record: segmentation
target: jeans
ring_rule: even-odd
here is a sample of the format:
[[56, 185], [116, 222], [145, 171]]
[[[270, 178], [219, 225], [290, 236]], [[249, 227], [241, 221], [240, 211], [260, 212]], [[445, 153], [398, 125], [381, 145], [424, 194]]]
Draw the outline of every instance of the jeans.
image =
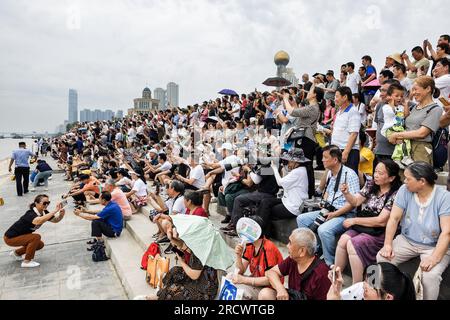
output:
[[47, 189], [48, 185], [48, 178], [52, 175], [52, 171], [44, 171], [46, 172], [41, 172], [37, 173], [37, 174], [34, 179], [33, 183], [33, 187], [35, 188], [38, 186], [39, 182], [40, 179], [44, 179], [44, 185]]
[[[16, 187], [18, 196], [22, 196], [24, 192], [25, 193], [28, 193], [30, 171], [30, 167], [16, 167], [14, 173], [15, 173], [16, 183]], [[23, 180], [23, 185], [22, 182], [22, 178]]]
[[[333, 265], [335, 260], [335, 254], [337, 242], [337, 237], [344, 233], [346, 230], [343, 226], [343, 221], [348, 217], [344, 215], [332, 219], [326, 222], [319, 226], [318, 231], [318, 236], [320, 241], [324, 256], [326, 264], [329, 266]], [[302, 214], [297, 217], [297, 223], [299, 228], [309, 228], [314, 221], [319, 215], [321, 211], [314, 211], [314, 212]]]

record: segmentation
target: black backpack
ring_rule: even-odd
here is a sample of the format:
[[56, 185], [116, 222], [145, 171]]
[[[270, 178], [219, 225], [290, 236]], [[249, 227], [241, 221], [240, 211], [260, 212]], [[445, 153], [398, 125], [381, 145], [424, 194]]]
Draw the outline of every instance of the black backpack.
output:
[[98, 243], [94, 244], [94, 249], [92, 255], [92, 260], [95, 262], [107, 261], [109, 258], [107, 257], [104, 243], [100, 242], [101, 243], [97, 242]]

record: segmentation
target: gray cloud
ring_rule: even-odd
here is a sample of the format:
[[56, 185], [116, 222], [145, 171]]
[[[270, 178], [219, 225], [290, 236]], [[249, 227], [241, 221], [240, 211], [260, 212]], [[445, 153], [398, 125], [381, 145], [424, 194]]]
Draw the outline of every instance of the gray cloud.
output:
[[[0, 131], [52, 130], [67, 117], [67, 97], [69, 87], [79, 91], [79, 108], [101, 107], [127, 110], [146, 84], [152, 89], [173, 81], [180, 84], [180, 102], [184, 105], [215, 97], [218, 90], [227, 87], [242, 92], [265, 88], [261, 83], [267, 76], [274, 75], [273, 54], [280, 49], [288, 51], [291, 56], [291, 65], [298, 75], [331, 69], [337, 70], [342, 63], [353, 61], [358, 65], [363, 54], [372, 54], [376, 66], [381, 67], [386, 55], [419, 45], [427, 37], [434, 43], [440, 34], [450, 32], [446, 14], [449, 8], [448, 1], [429, 1], [426, 6], [420, 0], [402, 1], [298, 1], [239, 0], [221, 1], [217, 0], [169, 1], [156, 0], [136, 1], [24, 1], [2, 0], [0, 4], [0, 40], [2, 47], [0, 54], [0, 106], [2, 113], [0, 120]], [[67, 27], [70, 8], [80, 8], [80, 29], [71, 30]]]

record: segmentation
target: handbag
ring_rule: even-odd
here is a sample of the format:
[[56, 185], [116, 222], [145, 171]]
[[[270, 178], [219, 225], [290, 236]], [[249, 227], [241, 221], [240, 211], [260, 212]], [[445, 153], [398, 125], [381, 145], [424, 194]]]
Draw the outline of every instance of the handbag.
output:
[[166, 276], [170, 269], [170, 258], [161, 257], [158, 253], [155, 258], [151, 255], [148, 256], [148, 260], [146, 272], [146, 278], [145, 276], [146, 281], [151, 287], [155, 289], [158, 287], [161, 289], [164, 287], [163, 280], [165, 276]]
[[[353, 227], [351, 228], [355, 231], [359, 233], [363, 233], [374, 236], [379, 236], [385, 233], [385, 227], [370, 227], [358, 225], [351, 226]], [[356, 216], [359, 218], [371, 218], [379, 216], [379, 215], [389, 200], [392, 194], [391, 190], [386, 196], [382, 209], [377, 211], [374, 211], [366, 209], [358, 211]]]

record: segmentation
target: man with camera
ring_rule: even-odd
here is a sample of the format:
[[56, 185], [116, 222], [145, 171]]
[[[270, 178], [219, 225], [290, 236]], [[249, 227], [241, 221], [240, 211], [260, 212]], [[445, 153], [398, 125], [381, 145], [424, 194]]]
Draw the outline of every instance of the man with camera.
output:
[[318, 234], [325, 261], [329, 266], [333, 265], [336, 248], [336, 237], [342, 234], [345, 230], [343, 223], [344, 220], [354, 215], [353, 208], [345, 199], [339, 187], [342, 184], [347, 184], [350, 194], [357, 194], [360, 190], [359, 179], [357, 174], [351, 169], [342, 164], [342, 152], [337, 146], [331, 145], [323, 148], [323, 161], [325, 168], [329, 170], [325, 189], [321, 204], [322, 210], [309, 213], [301, 214], [297, 219], [297, 223], [300, 228], [309, 228]]
[[275, 198], [279, 190], [279, 187], [271, 167], [263, 166], [262, 164], [258, 164], [254, 169], [249, 172], [249, 175], [256, 187], [256, 191], [249, 193], [240, 195], [235, 198], [233, 208], [231, 215], [231, 222], [225, 227], [220, 230], [227, 231], [230, 236], [237, 236], [236, 230], [237, 221], [245, 215], [252, 216], [262, 200], [269, 198]]

